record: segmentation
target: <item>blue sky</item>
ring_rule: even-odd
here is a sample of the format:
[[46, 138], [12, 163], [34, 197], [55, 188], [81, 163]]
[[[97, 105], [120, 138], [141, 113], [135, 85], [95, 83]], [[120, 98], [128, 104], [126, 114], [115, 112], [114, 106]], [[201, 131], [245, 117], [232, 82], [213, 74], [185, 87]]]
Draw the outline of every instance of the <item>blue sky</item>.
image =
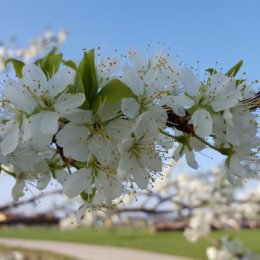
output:
[[[79, 59], [83, 48], [88, 49], [101, 46], [105, 54], [110, 55], [115, 48], [122, 52], [126, 52], [129, 47], [135, 47], [144, 51], [148, 43], [155, 47], [158, 42], [163, 42], [171, 48], [170, 52], [173, 56], [177, 54], [189, 65], [196, 65], [196, 61], [199, 60], [201, 69], [211, 67], [218, 61], [222, 67], [227, 69], [240, 59], [246, 61], [243, 70], [247, 72], [247, 78], [251, 80], [260, 79], [260, 1], [256, 0], [241, 1], [243, 0], [222, 0], [214, 1], [202, 0], [198, 1], [192, 0], [148, 0], [92, 0], [46, 0], [42, 1], [28, 0], [0, 0], [1, 7], [0, 24], [0, 41], [6, 42], [11, 36], [17, 36], [19, 44], [24, 45], [31, 39], [48, 29], [56, 31], [66, 28], [70, 33], [68, 40], [62, 47], [66, 57]], [[207, 164], [216, 164], [221, 158], [214, 155], [214, 160], [208, 160]], [[4, 180], [0, 182], [0, 190], [7, 185]], [[200, 155], [202, 163], [205, 157]], [[4, 196], [1, 201], [8, 198]]]
[[80, 58], [82, 48], [90, 48], [102, 46], [104, 52], [109, 54], [116, 48], [122, 51], [126, 51], [128, 47], [136, 47], [144, 51], [147, 43], [154, 45], [159, 41], [171, 47], [172, 55], [179, 54], [188, 65], [195, 65], [197, 60], [200, 60], [201, 68], [213, 66], [217, 60], [226, 69], [240, 59], [246, 60], [244, 69], [247, 73], [249, 80], [259, 78], [260, 72], [260, 2], [256, 0], [245, 1], [233, 0], [226, 1], [222, 0], [214, 1], [202, 0], [198, 1], [192, 0], [148, 0], [97, 0], [93, 1], [85, 0], [46, 0], [42, 1], [26, 0], [0, 0], [2, 12], [0, 18], [1, 23], [0, 32], [0, 40], [5, 40], [12, 35], [17, 36], [21, 43], [25, 43], [31, 38], [39, 34], [46, 29], [58, 30], [66, 27], [70, 32], [70, 36], [67, 42], [63, 47], [67, 57]]

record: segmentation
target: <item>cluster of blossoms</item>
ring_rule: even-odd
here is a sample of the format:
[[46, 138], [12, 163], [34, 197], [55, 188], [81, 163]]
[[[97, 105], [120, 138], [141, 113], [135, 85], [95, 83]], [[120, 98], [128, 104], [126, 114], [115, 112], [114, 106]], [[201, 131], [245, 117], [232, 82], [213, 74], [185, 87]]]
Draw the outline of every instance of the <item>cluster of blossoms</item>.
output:
[[[246, 165], [258, 160], [259, 139], [257, 135], [258, 127], [255, 111], [259, 105], [259, 96], [245, 80], [234, 78], [242, 63], [238, 63], [225, 74], [210, 70], [208, 78], [202, 82], [196, 77], [191, 69], [179, 67], [173, 64], [168, 54], [161, 51], [156, 52], [153, 57], [147, 58], [133, 49], [129, 51], [129, 64], [121, 66], [119, 61], [110, 57], [95, 61], [94, 50], [85, 53], [82, 61], [78, 64], [71, 60], [64, 61], [62, 54], [53, 49], [48, 55], [32, 64], [26, 64], [21, 61], [12, 60], [18, 79], [6, 79], [2, 95], [0, 139], [0, 154], [1, 169], [14, 177], [16, 181], [13, 191], [14, 200], [21, 197], [29, 183], [34, 183], [38, 189], [44, 189], [53, 177], [57, 179], [63, 187], [65, 194], [70, 198], [80, 196], [84, 202], [79, 211], [79, 220], [88, 208], [111, 208], [116, 203], [120, 202], [120, 196], [124, 193], [134, 192], [138, 189], [147, 189], [161, 174], [165, 157], [173, 157], [176, 161], [184, 155], [189, 166], [198, 169], [194, 151], [201, 151], [208, 146], [226, 156], [227, 178], [234, 183], [247, 175]], [[177, 143], [175, 151], [171, 154], [171, 149]]]
[[184, 234], [189, 241], [194, 242], [203, 237], [207, 237], [212, 228], [223, 229], [228, 228], [239, 229], [243, 226], [254, 228], [255, 226], [259, 225], [260, 209], [260, 193], [258, 189], [254, 190], [247, 190], [242, 185], [234, 187], [226, 179], [224, 173], [228, 171], [222, 168], [217, 168], [210, 174], [201, 173], [197, 175], [192, 176], [181, 174], [177, 177], [173, 185], [176, 195], [174, 198], [175, 204], [173, 203], [174, 211], [178, 212], [179, 210], [183, 217], [187, 216], [186, 208], [192, 209], [192, 212], [188, 213], [189, 224], [186, 228]]
[[242, 242], [238, 240], [234, 240], [228, 237], [224, 237], [220, 242], [218, 246], [216, 247], [209, 247], [207, 250], [207, 255], [209, 260], [255, 260], [259, 259], [259, 257], [248, 249], [243, 246]]
[[0, 43], [0, 71], [3, 71], [5, 68], [5, 64], [6, 60], [11, 59], [18, 59], [23, 61], [27, 63], [38, 56], [43, 53], [51, 47], [54, 46], [58, 46], [60, 45], [66, 40], [67, 36], [67, 31], [63, 30], [64, 31], [61, 31], [56, 34], [51, 31], [47, 31], [45, 32], [41, 35], [31, 41], [28, 45], [29, 46], [23, 47], [17, 46], [15, 39], [13, 39], [11, 43]]

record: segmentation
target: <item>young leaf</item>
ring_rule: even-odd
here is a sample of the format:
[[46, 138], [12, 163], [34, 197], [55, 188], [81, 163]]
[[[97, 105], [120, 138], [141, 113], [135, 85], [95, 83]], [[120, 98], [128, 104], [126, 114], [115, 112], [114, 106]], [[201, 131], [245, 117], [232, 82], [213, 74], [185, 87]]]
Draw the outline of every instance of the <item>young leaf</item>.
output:
[[236, 76], [236, 75], [242, 66], [243, 64], [243, 60], [241, 60], [233, 66], [227, 73], [226, 71], [226, 75], [230, 77], [231, 75], [232, 77]]
[[217, 71], [215, 69], [211, 68], [205, 70], [211, 75], [213, 75], [217, 73]]
[[68, 61], [63, 61], [63, 64], [68, 67], [73, 68], [71, 69], [77, 70], [77, 66], [74, 61], [70, 60], [66, 60]]
[[41, 68], [44, 72], [47, 78], [51, 78], [58, 70], [61, 64], [63, 56], [63, 54], [59, 53], [60, 54], [56, 54], [57, 48], [54, 47], [46, 56], [42, 59], [37, 60], [35, 63], [36, 64], [41, 67]]
[[93, 101], [98, 91], [98, 85], [96, 71], [95, 64], [94, 49], [93, 49], [88, 52], [85, 52], [82, 60], [78, 68], [77, 76], [80, 77], [81, 81], [82, 81], [86, 98], [86, 99], [90, 105]]
[[107, 83], [97, 95], [92, 104], [91, 108], [93, 111], [97, 111], [100, 105], [106, 103], [104, 104], [109, 104], [118, 101], [123, 98], [134, 96], [134, 95], [131, 89], [121, 81], [117, 79], [113, 79]]
[[5, 61], [5, 65], [6, 67], [8, 63], [12, 63], [13, 66], [17, 77], [20, 78], [22, 78], [23, 74], [22, 76], [22, 69], [25, 64], [21, 61], [11, 58], [10, 58]]

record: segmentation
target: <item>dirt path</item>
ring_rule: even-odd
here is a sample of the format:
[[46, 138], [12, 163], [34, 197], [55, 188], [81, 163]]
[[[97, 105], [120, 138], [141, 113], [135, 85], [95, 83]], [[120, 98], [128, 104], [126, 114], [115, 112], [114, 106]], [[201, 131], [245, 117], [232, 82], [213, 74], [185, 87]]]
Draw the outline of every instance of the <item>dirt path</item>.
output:
[[26, 248], [37, 249], [58, 253], [66, 255], [83, 260], [191, 260], [191, 259], [174, 256], [164, 254], [148, 252], [140, 250], [113, 247], [83, 244], [64, 242], [51, 241], [31, 240], [12, 239], [0, 238], [0, 244], [10, 246], [14, 246]]

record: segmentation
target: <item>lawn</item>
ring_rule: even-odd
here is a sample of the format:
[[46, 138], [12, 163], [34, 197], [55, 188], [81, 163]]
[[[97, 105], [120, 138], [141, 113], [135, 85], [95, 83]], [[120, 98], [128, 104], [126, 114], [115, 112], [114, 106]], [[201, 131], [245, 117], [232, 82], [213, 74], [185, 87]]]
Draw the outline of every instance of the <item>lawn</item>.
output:
[[[193, 244], [187, 241], [181, 232], [164, 232], [151, 235], [147, 229], [136, 229], [122, 228], [114, 230], [110, 230], [100, 229], [101, 230], [85, 229], [81, 228], [74, 231], [60, 231], [56, 228], [20, 228], [4, 228], [0, 229], [0, 237], [35, 239], [67, 241], [94, 244], [107, 245], [140, 249], [176, 255], [190, 257], [201, 260], [206, 260], [205, 249], [209, 244], [206, 240], [202, 240], [197, 243]], [[260, 254], [260, 230], [244, 230], [242, 231], [217, 231], [213, 233], [213, 237], [218, 238], [224, 235], [231, 235], [231, 236], [242, 240], [244, 244], [256, 252]]]

